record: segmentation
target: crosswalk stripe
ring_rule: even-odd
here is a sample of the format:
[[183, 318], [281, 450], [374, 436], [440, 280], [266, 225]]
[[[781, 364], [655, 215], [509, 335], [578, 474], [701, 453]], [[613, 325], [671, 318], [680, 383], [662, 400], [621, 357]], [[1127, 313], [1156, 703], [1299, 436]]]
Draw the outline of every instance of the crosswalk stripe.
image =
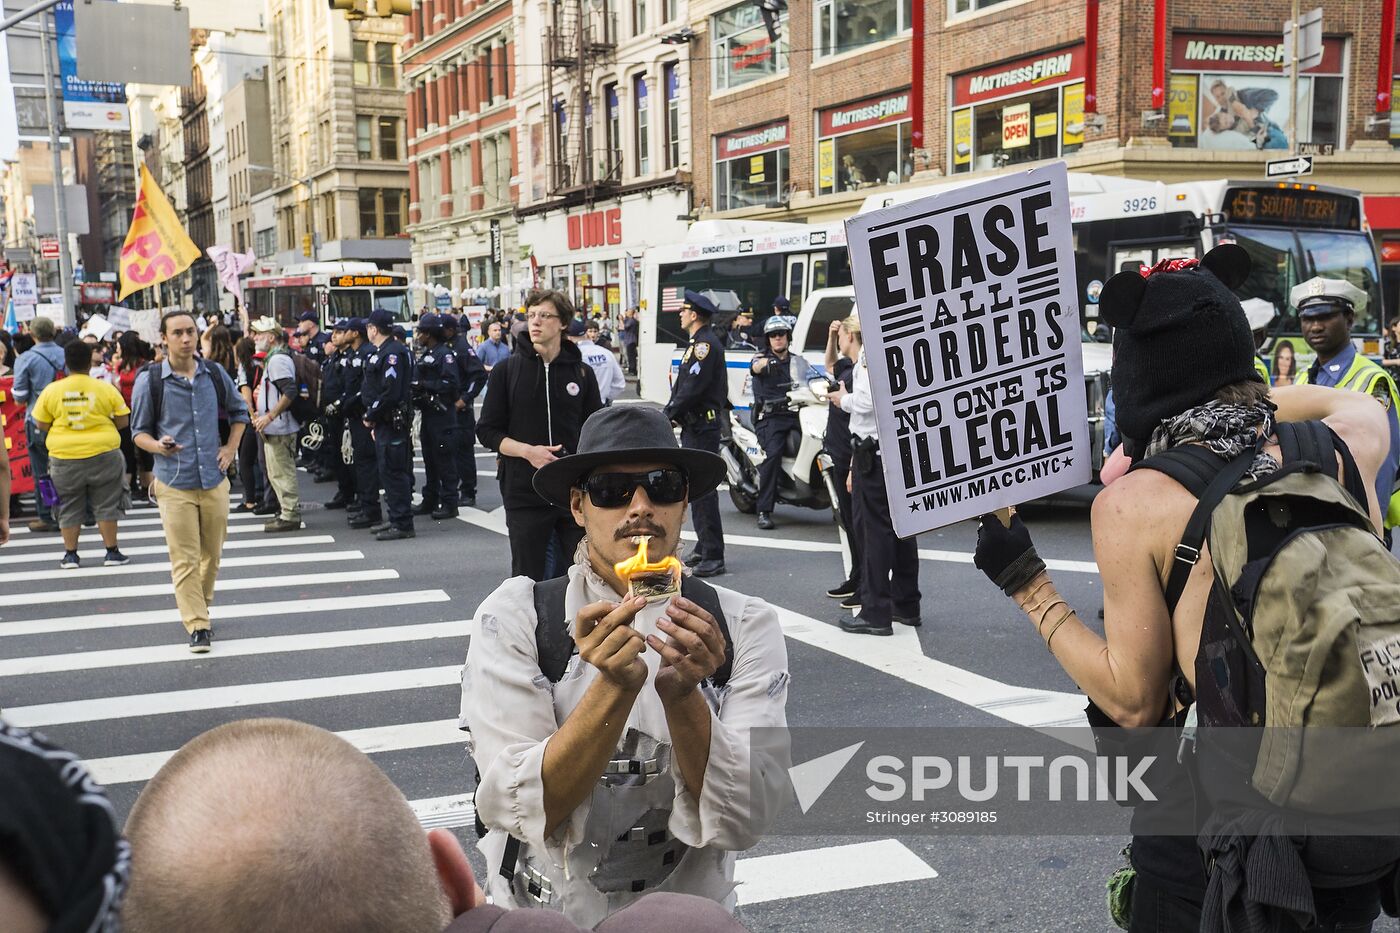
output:
[[[153, 596], [173, 596], [172, 583], [168, 580], [160, 583], [112, 587], [67, 590], [55, 592], [35, 592], [0, 595], [0, 606], [26, 606], [88, 601], [99, 599], [105, 601]], [[217, 581], [216, 592], [221, 594], [233, 591], [259, 589], [274, 589], [293, 586], [299, 587], [316, 584], [351, 583], [366, 580], [398, 579], [399, 574], [393, 570], [362, 570], [308, 573], [263, 577], [242, 578]], [[10, 623], [0, 622], [0, 634], [4, 634]], [[58, 571], [71, 577], [80, 572]]]
[[[144, 515], [137, 518], [124, 518], [119, 521], [119, 529], [137, 526], [160, 526], [162, 521], [157, 513], [148, 517]], [[229, 521], [247, 521], [256, 520], [262, 522], [266, 522], [270, 516], [261, 516], [248, 512], [230, 512]], [[35, 534], [41, 534], [50, 537], [54, 540], [58, 540], [57, 533], [42, 532], [36, 533], [21, 525], [20, 527], [12, 527], [12, 536], [19, 536]]]
[[[448, 594], [441, 589], [423, 590], [248, 603], [216, 604], [210, 611], [211, 620], [229, 620], [284, 615], [308, 615], [312, 613], [408, 606], [450, 601]], [[0, 621], [0, 638], [41, 634], [120, 628], [181, 622], [179, 610], [142, 610], [132, 612], [74, 616], [6, 622]], [[338, 573], [335, 580], [316, 578], [305, 581], [323, 583], [398, 579], [398, 571], [390, 570]], [[219, 594], [231, 588], [230, 584], [219, 583]]]
[[[458, 727], [456, 718], [367, 728], [337, 732], [338, 736], [366, 754], [466, 744], [466, 736]], [[85, 762], [90, 772], [99, 783], [109, 786], [147, 781], [175, 754], [175, 750], [90, 759]]]
[[[0, 553], [7, 553], [19, 549], [43, 547], [53, 548], [61, 547], [61, 539], [56, 535], [31, 535], [26, 538], [16, 539], [12, 538]], [[166, 537], [163, 528], [132, 530], [127, 529], [126, 522], [119, 525], [119, 539], [122, 545], [131, 540], [162, 540]], [[231, 524], [226, 531], [228, 535], [262, 533], [262, 528], [259, 524]], [[97, 530], [85, 528], [82, 541], [87, 544], [97, 539]]]
[[[141, 563], [115, 567], [85, 568], [79, 571], [54, 570], [35, 570], [5, 573], [0, 573], [0, 583], [25, 583], [61, 579], [84, 580], [96, 577], [110, 577], [162, 571], [168, 572], [172, 567], [169, 561]], [[358, 550], [250, 556], [226, 558], [221, 561], [221, 568], [252, 567], [364, 559], [364, 554]], [[93, 599], [101, 595], [99, 591], [87, 590]], [[31, 597], [46, 598], [48, 594], [30, 593]]]
[[[335, 538], [330, 535], [305, 535], [299, 536], [282, 534], [259, 539], [226, 541], [222, 550], [252, 550], [294, 545], [298, 546], [335, 543]], [[52, 553], [28, 553], [0, 556], [0, 566], [12, 564], [57, 560]], [[120, 547], [127, 557], [167, 554], [170, 549], [165, 545], [126, 547], [123, 542]], [[105, 549], [98, 548], [79, 552], [80, 558], [87, 560], [102, 560], [105, 555]]]
[[[470, 620], [320, 632], [308, 632], [285, 635], [219, 640], [211, 658], [219, 662], [226, 658], [412, 642], [450, 638], [466, 638], [470, 629]], [[191, 660], [191, 655], [185, 645], [161, 645], [78, 652], [0, 660], [0, 677], [21, 676], [128, 666], [158, 664]]]
[[422, 827], [426, 830], [438, 828], [450, 829], [475, 824], [474, 794], [458, 794], [445, 796], [408, 801]]
[[283, 703], [322, 698], [410, 690], [453, 685], [461, 681], [462, 664], [305, 679], [87, 699], [7, 708], [4, 715], [12, 724], [28, 728], [250, 706]]
[[737, 859], [735, 871], [736, 892], [739, 905], [749, 905], [791, 898], [902, 882], [935, 879], [939, 874], [898, 840], [891, 839], [879, 840]]

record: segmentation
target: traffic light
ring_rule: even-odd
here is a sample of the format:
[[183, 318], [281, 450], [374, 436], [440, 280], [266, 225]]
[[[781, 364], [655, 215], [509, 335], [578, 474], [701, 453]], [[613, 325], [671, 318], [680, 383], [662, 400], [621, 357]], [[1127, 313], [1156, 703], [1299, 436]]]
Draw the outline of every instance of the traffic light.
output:
[[328, 0], [330, 9], [344, 11], [348, 20], [359, 20], [371, 16], [386, 18], [396, 15], [408, 15], [411, 11], [411, 0]]
[[376, 15], [380, 17], [389, 17], [395, 15], [409, 15], [411, 11], [411, 0], [371, 0], [376, 8]]
[[367, 0], [328, 0], [330, 9], [344, 11], [347, 19], [352, 20], [364, 19], [367, 15]]
[[308, 258], [312, 256], [313, 248], [313, 237], [309, 234], [304, 234], [302, 238], [302, 251], [304, 256]]

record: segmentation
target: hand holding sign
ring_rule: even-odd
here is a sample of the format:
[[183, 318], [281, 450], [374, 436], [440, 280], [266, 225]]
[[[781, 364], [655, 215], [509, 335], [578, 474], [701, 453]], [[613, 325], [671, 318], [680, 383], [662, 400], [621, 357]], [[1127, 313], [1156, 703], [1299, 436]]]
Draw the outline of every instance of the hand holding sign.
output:
[[1090, 478], [1089, 442], [1082, 359], [1076, 343], [1079, 327], [1066, 169], [1059, 164], [938, 193], [923, 199], [853, 218], [847, 225], [858, 311], [864, 332], [892, 519], [897, 534], [905, 537], [1088, 482]]

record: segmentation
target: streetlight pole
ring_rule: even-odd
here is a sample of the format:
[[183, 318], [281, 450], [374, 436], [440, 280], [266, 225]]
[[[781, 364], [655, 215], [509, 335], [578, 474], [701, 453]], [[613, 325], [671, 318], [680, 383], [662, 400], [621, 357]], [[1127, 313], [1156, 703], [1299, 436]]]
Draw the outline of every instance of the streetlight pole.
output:
[[64, 324], [77, 324], [74, 307], [72, 259], [69, 250], [68, 221], [63, 180], [62, 154], [60, 146], [58, 109], [53, 89], [53, 70], [49, 40], [48, 15], [46, 10], [39, 14], [39, 25], [43, 78], [47, 113], [49, 125], [49, 142], [51, 150], [57, 238], [59, 242], [60, 283], [64, 313]]

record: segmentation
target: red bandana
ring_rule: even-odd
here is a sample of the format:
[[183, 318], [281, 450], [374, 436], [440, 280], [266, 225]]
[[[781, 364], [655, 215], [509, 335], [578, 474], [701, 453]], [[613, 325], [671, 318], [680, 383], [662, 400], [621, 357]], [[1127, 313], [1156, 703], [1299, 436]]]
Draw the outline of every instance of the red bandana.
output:
[[1148, 278], [1152, 275], [1163, 272], [1171, 272], [1187, 270], [1199, 266], [1200, 260], [1195, 258], [1187, 259], [1164, 259], [1149, 267], [1145, 265], [1140, 266], [1139, 273], [1144, 278]]

